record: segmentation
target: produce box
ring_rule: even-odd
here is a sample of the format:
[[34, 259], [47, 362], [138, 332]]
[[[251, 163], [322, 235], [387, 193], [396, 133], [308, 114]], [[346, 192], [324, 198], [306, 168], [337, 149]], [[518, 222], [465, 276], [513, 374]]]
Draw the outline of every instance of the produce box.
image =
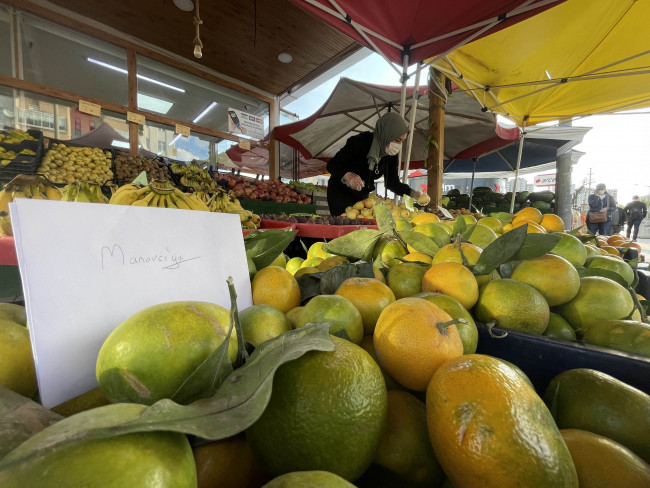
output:
[[278, 215], [285, 214], [294, 214], [298, 213], [311, 214], [316, 214], [316, 204], [282, 203], [267, 201], [242, 199], [240, 202], [243, 208], [251, 211], [257, 214], [274, 214]]
[[378, 229], [377, 225], [331, 225], [309, 224], [296, 223], [295, 225], [298, 230], [298, 236], [312, 238], [333, 239], [347, 234], [354, 231], [362, 229]]
[[[8, 180], [19, 174], [34, 174], [39, 165], [44, 152], [43, 145], [43, 136], [41, 131], [35, 130], [28, 130], [26, 133], [37, 140], [24, 140], [16, 144], [0, 142], [0, 147], [3, 151], [0, 155], [0, 179], [4, 180]], [[3, 156], [10, 152], [16, 155], [9, 160]], [[10, 138], [10, 133], [6, 131], [1, 132]], [[20, 153], [27, 150], [30, 154]], [[10, 160], [6, 165], [3, 161]]]
[[650, 358], [626, 353], [606, 348], [525, 333], [496, 327], [491, 330], [498, 336], [508, 332], [505, 338], [493, 338], [484, 324], [477, 323], [479, 334], [477, 353], [489, 355], [509, 361], [521, 368], [528, 376], [538, 392], [542, 394], [553, 377], [566, 370], [578, 368], [588, 368], [597, 370], [610, 375], [650, 395]]
[[325, 215], [329, 216], [330, 214], [326, 193], [323, 192], [313, 193], [312, 201], [316, 206], [316, 215]]

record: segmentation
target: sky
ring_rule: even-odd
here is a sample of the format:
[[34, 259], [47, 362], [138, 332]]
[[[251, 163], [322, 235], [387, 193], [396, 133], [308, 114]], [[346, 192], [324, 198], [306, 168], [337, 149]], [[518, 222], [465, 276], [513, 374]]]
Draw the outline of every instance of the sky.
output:
[[[591, 170], [592, 186], [603, 181], [609, 189], [617, 189], [619, 203], [624, 204], [628, 203], [633, 195], [645, 196], [650, 194], [650, 108], [632, 113], [595, 116], [574, 120], [573, 126], [592, 127], [583, 140], [575, 149], [585, 153], [573, 167], [572, 183], [579, 187], [588, 178]], [[303, 119], [314, 113], [329, 97], [340, 77], [346, 77], [354, 80], [387, 85], [399, 85], [399, 76], [379, 54], [373, 53], [345, 71], [314, 89], [305, 95], [284, 107], [288, 111], [296, 113]], [[525, 177], [532, 183], [535, 173], [531, 173]], [[415, 77], [409, 78], [409, 84], [413, 86]], [[426, 83], [426, 78], [420, 81]]]

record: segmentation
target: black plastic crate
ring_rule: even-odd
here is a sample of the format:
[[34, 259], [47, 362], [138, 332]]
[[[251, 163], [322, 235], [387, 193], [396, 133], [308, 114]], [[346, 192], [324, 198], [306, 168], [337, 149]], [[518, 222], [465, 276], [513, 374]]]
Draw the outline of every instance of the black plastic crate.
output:
[[[34, 174], [39, 165], [44, 152], [43, 143], [43, 135], [41, 131], [29, 129], [26, 132], [37, 140], [25, 140], [17, 144], [9, 144], [0, 142], [0, 146], [9, 151], [15, 152], [16, 156], [12, 158], [10, 163], [4, 166], [0, 166], [0, 179], [5, 180], [9, 180], [19, 174]], [[31, 150], [36, 154], [19, 154], [24, 150]]]

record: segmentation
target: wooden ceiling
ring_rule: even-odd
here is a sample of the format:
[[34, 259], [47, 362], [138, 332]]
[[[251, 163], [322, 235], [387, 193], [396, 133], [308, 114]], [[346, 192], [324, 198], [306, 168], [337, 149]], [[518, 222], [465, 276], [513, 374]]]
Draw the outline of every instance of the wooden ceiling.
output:
[[[193, 57], [193, 40], [195, 33], [193, 22], [194, 12], [184, 12], [175, 7], [172, 0], [107, 1], [103, 0], [50, 0], [54, 4], [85, 16], [149, 43], [276, 95], [281, 95], [293, 87], [303, 84], [359, 49], [360, 45], [323, 22], [311, 16], [287, 0], [204, 0], [200, 2], [201, 38], [203, 45], [203, 56], [200, 60]], [[294, 60], [289, 64], [280, 63], [276, 57], [283, 52], [291, 54]]]

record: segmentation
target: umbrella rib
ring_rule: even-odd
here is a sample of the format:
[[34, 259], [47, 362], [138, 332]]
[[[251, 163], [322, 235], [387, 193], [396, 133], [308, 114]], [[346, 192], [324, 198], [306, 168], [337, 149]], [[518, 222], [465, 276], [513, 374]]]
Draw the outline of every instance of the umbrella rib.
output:
[[[348, 130], [344, 133], [339, 136], [336, 137], [332, 140], [323, 146], [317, 153], [313, 155], [313, 159], [315, 159], [319, 156], [329, 147], [343, 138], [349, 131], [353, 131], [361, 124], [358, 124]], [[372, 114], [362, 121], [363, 122], [367, 121], [369, 119], [375, 115], [373, 112]]]
[[[504, 161], [510, 169], [514, 171], [515, 169], [512, 165], [507, 159], [500, 151], [501, 150], [497, 150], [496, 152]], [[516, 188], [516, 184], [515, 182], [515, 186]]]
[[370, 130], [374, 130], [375, 129], [366, 123], [348, 113], [345, 113], [345, 115], [358, 123], [357, 127], [360, 125], [362, 125], [370, 129]]
[[[328, 113], [326, 114], [322, 114], [317, 118], [323, 118], [336, 115], [346, 114], [352, 112], [356, 112], [370, 109], [377, 108], [377, 104], [376, 103], [373, 105], [369, 105], [361, 107], [356, 107], [352, 109], [346, 109]], [[384, 107], [381, 108], [385, 108], [385, 105]]]

